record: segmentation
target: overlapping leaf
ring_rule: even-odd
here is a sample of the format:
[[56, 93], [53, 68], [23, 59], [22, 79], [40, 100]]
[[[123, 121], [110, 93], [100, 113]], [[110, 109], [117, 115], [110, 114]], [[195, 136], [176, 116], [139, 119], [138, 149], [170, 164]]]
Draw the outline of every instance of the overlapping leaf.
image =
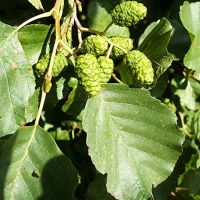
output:
[[199, 58], [200, 50], [200, 24], [199, 20], [200, 16], [200, 2], [191, 3], [187, 2], [184, 2], [183, 6], [181, 6], [180, 11], [180, 18], [184, 26], [187, 30], [189, 32], [192, 44], [191, 45], [189, 50], [185, 56], [184, 61], [185, 66], [189, 68], [197, 71], [200, 72], [200, 66], [199, 68], [200, 62], [200, 56]]
[[[92, 0], [94, 1], [90, 1], [90, 3], [88, 7], [88, 14], [90, 27], [99, 31], [103, 31], [106, 27], [112, 20], [111, 16], [110, 15], [106, 10], [105, 8], [101, 7], [101, 6], [97, 0]], [[108, 31], [106, 35], [109, 36], [117, 36], [128, 37], [130, 36], [129, 29], [126, 27], [120, 27], [116, 25], [112, 25]], [[109, 2], [108, 4], [110, 4]]]
[[29, 25], [22, 29], [19, 33], [19, 39], [21, 43], [25, 53], [31, 65], [34, 65], [38, 60], [42, 53], [44, 54], [46, 53], [46, 49], [49, 49], [49, 46], [46, 44], [48, 40], [47, 35], [48, 37], [49, 27], [50, 26], [39, 24], [32, 24], [34, 25]]
[[169, 109], [151, 96], [147, 90], [143, 89], [132, 89], [127, 86], [118, 84], [108, 84], [102, 87], [102, 91], [99, 95], [88, 100], [84, 113], [83, 122], [83, 127], [87, 134], [87, 143], [89, 147], [89, 153], [97, 169], [102, 173], [107, 175], [107, 190], [118, 199], [135, 200], [145, 200], [151, 196], [151, 190], [153, 186], [156, 186], [167, 178], [170, 174], [181, 152], [181, 146], [183, 142], [183, 134], [176, 128], [176, 117]]
[[35, 85], [34, 76], [30, 65], [26, 57], [16, 34], [12, 34], [14, 29], [11, 27], [1, 22], [0, 23], [0, 93], [1, 97], [0, 102], [0, 136], [7, 135], [5, 134], [10, 134], [15, 131], [19, 125], [23, 125], [25, 122], [25, 109], [24, 109], [28, 102], [29, 97], [33, 94]]
[[162, 18], [159, 22], [160, 23], [155, 23], [151, 25], [147, 28], [142, 36], [141, 35], [142, 39], [139, 41], [141, 42], [138, 48], [141, 51], [151, 60], [155, 73], [155, 83], [162, 73], [164, 73], [171, 64], [173, 60], [172, 57], [168, 51], [167, 48], [172, 32], [173, 29], [170, 23], [166, 18]]
[[[168, 69], [172, 62], [173, 61], [172, 56], [168, 51], [167, 48], [171, 35], [173, 29], [170, 23], [166, 18], [162, 18], [162, 19], [149, 25], [141, 36], [139, 41], [139, 45], [138, 49], [142, 52], [151, 60], [153, 68], [154, 68], [154, 82], [152, 85], [152, 87], [156, 84], [157, 80], [160, 76], [162, 74]], [[120, 66], [119, 69], [120, 74], [123, 82], [127, 84], [132, 84], [134, 83], [130, 74], [124, 67], [125, 66]]]
[[25, 200], [46, 199], [50, 200], [61, 199], [74, 199], [73, 194], [78, 181], [78, 175], [76, 170], [71, 163], [70, 160], [65, 157], [58, 148], [52, 137], [40, 127], [36, 127], [27, 127], [23, 128], [14, 134], [8, 139], [1, 150], [0, 165], [0, 199], [9, 200]]

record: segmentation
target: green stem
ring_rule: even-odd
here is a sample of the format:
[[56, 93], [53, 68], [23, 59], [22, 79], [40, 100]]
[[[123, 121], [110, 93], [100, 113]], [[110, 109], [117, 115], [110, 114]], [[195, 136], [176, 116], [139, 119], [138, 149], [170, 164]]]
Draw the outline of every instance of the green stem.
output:
[[77, 13], [76, 8], [76, 4], [74, 1], [73, 6], [73, 11], [71, 16], [70, 19], [67, 30], [66, 35], [67, 39], [71, 44], [72, 40], [72, 28], [74, 24], [74, 19], [76, 15], [76, 11]]
[[74, 53], [74, 51], [69, 47], [61, 40], [59, 40], [59, 43], [63, 46], [66, 51], [68, 51], [72, 56]]
[[27, 20], [17, 27], [11, 34], [7, 39], [8, 40], [16, 33], [25, 26], [30, 23], [36, 20], [43, 18], [50, 17], [52, 15], [53, 11], [53, 9], [52, 9], [48, 12], [46, 12], [39, 15], [33, 17]]
[[81, 48], [82, 42], [83, 42], [82, 37], [82, 33], [78, 28], [77, 33], [78, 31], [78, 37], [79, 43], [78, 48]]
[[113, 48], [113, 44], [111, 45], [110, 46], [107, 53], [106, 57], [109, 58]]
[[44, 81], [42, 87], [42, 91], [40, 103], [38, 111], [35, 122], [35, 128], [39, 123], [39, 122], [44, 105], [46, 97], [46, 94], [50, 91], [52, 83], [51, 84], [52, 74], [52, 70], [57, 49], [60, 42], [60, 18], [62, 14], [61, 11], [62, 13], [63, 0], [57, 0], [55, 5], [51, 12], [54, 12], [56, 33], [56, 38], [51, 56], [49, 65], [48, 70], [44, 78]]
[[77, 15], [75, 15], [74, 19], [77, 27], [80, 31], [85, 32], [93, 33], [96, 34], [100, 35], [103, 33], [101, 32], [93, 29], [87, 28], [82, 26], [77, 17]]
[[107, 41], [109, 44], [114, 46], [118, 48], [124, 52], [126, 55], [128, 52], [126, 50], [119, 46], [113, 43], [105, 36], [103, 36]]
[[113, 72], [112, 77], [113, 78], [119, 83], [122, 84], [124, 83], [119, 79], [117, 77]]
[[42, 112], [46, 97], [46, 93], [44, 91], [42, 87], [42, 91], [40, 103], [36, 118], [34, 125], [37, 126], [39, 123], [40, 117]]
[[180, 112], [178, 112], [178, 113], [180, 120], [183, 132], [188, 138], [192, 139], [193, 137], [194, 136], [190, 134], [190, 132], [189, 134], [185, 128], [184, 117], [182, 113]]
[[54, 45], [53, 50], [52, 52], [50, 61], [48, 69], [46, 76], [50, 77], [52, 73], [53, 63], [55, 58], [56, 52], [57, 49], [60, 41], [58, 40], [57, 40]]
[[113, 21], [111, 21], [106, 27], [102, 33], [101, 34], [101, 35], [105, 35], [106, 33], [113, 24]]

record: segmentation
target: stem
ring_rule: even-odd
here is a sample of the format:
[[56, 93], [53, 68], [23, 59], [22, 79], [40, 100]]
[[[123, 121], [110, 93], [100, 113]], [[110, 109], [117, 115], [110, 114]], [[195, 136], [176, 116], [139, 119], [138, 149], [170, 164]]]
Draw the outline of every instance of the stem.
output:
[[81, 33], [80, 29], [76, 30], [78, 31], [78, 37], [79, 43], [78, 48], [81, 48], [82, 42], [83, 42], [82, 37], [82, 31]]
[[103, 33], [101, 32], [93, 29], [87, 28], [82, 26], [77, 17], [77, 16], [76, 14], [74, 19], [76, 24], [76, 25], [79, 30], [83, 32], [87, 32], [101, 35]]
[[46, 97], [46, 90], [45, 88], [49, 86], [47, 85], [51, 82], [52, 74], [51, 76], [52, 72], [53, 62], [55, 57], [57, 48], [59, 43], [59, 41], [56, 41], [54, 45], [51, 57], [50, 62], [47, 73], [45, 76], [44, 81], [42, 88], [42, 93], [39, 107], [37, 115], [35, 122], [35, 126], [37, 126], [39, 122], [40, 117], [43, 109]]
[[110, 22], [103, 32], [102, 32], [92, 29], [84, 27], [83, 27], [78, 19], [77, 14], [77, 10], [76, 6], [79, 6], [77, 5], [81, 3], [77, 0], [75, 0], [73, 7], [73, 12], [72, 16], [70, 20], [71, 24], [70, 22], [69, 30], [71, 30], [72, 25], [73, 27], [74, 21], [78, 29], [82, 32], [87, 32], [96, 34], [100, 35], [104, 35], [113, 23], [114, 22]]
[[55, 20], [56, 34], [56, 41], [60, 40], [61, 39], [61, 35], [60, 24], [60, 18], [58, 17], [57, 16]]
[[106, 33], [113, 24], [113, 21], [111, 21], [106, 27], [102, 33], [102, 35], [105, 35]]
[[59, 41], [56, 41], [54, 45], [53, 50], [52, 52], [50, 61], [48, 69], [46, 76], [50, 77], [52, 73], [53, 64], [56, 53], [57, 48], [59, 43]]
[[124, 83], [119, 79], [117, 77], [113, 72], [112, 77], [113, 78], [119, 83], [122, 84]]
[[59, 42], [65, 49], [66, 50], [72, 55], [74, 55], [74, 51], [69, 47], [61, 40], [59, 40]]
[[52, 9], [48, 12], [46, 12], [33, 17], [27, 20], [17, 27], [11, 34], [7, 39], [8, 40], [9, 39], [16, 33], [25, 26], [30, 23], [36, 20], [43, 18], [50, 17], [52, 15], [53, 11], [53, 9]]
[[54, 15], [55, 21], [56, 34], [56, 38], [51, 56], [49, 65], [48, 70], [44, 78], [44, 81], [42, 87], [42, 91], [40, 103], [38, 111], [35, 122], [35, 128], [39, 123], [39, 122], [44, 105], [46, 97], [46, 94], [50, 91], [52, 84], [51, 85], [52, 74], [52, 70], [57, 49], [60, 42], [61, 35], [60, 32], [60, 18], [62, 14], [62, 12], [63, 0], [57, 0], [55, 5], [52, 11]]
[[186, 131], [185, 127], [184, 118], [181, 112], [178, 112], [178, 113], [180, 120], [183, 132], [188, 138], [192, 139], [193, 137], [191, 134]]
[[103, 36], [107, 41], [109, 44], [114, 46], [118, 48], [124, 52], [126, 55], [128, 52], [126, 50], [119, 46], [111, 42], [107, 37]]
[[46, 97], [46, 93], [43, 91], [43, 87], [42, 89], [42, 93], [39, 107], [36, 118], [34, 125], [37, 126], [39, 123], [40, 117], [42, 112]]
[[66, 34], [68, 42], [69, 41], [71, 41], [71, 38], [72, 28], [74, 24], [74, 19], [76, 15], [76, 4], [74, 1], [73, 6], [73, 12], [68, 25], [67, 33]]
[[111, 44], [108, 50], [106, 57], [109, 58], [109, 57], [112, 51], [113, 45], [114, 44]]
[[192, 75], [190, 77], [197, 82], [200, 83], [200, 80], [199, 80], [195, 77]]

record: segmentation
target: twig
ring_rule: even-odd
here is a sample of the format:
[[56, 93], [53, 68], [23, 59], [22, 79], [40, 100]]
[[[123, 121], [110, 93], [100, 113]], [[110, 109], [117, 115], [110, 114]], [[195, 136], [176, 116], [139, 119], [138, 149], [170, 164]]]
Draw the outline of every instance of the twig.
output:
[[48, 69], [46, 76], [50, 77], [52, 73], [53, 64], [56, 53], [57, 48], [60, 42], [60, 40], [56, 41], [55, 42], [51, 56], [51, 57]]
[[76, 57], [76, 55], [73, 50], [69, 47], [61, 40], [59, 40], [59, 42], [65, 49], [67, 51], [72, 55]]
[[178, 113], [180, 120], [183, 132], [188, 138], [192, 139], [193, 137], [190, 133], [189, 134], [185, 128], [184, 118], [181, 112], [178, 112]]
[[189, 76], [194, 80], [200, 84], [200, 80], [199, 80], [195, 77], [193, 75]]
[[70, 20], [68, 26], [66, 35], [69, 42], [70, 40], [71, 42], [71, 38], [72, 28], [74, 24], [74, 19], [76, 15], [76, 3], [74, 0], [73, 7], [72, 17], [71, 15]]
[[109, 57], [112, 51], [113, 45], [114, 44], [111, 44], [108, 50], [106, 57], [109, 58]]
[[83, 42], [82, 37], [82, 31], [81, 33], [80, 29], [77, 30], [78, 34], [78, 38], [79, 42], [78, 48], [81, 48], [82, 42]]
[[112, 77], [113, 78], [119, 83], [122, 84], [124, 83], [119, 79], [117, 77], [113, 72]]
[[43, 90], [42, 88], [42, 91], [40, 103], [36, 118], [34, 125], [37, 126], [39, 123], [40, 117], [42, 112], [46, 97], [46, 94]]
[[74, 19], [77, 27], [80, 31], [84, 32], [88, 32], [101, 35], [103, 33], [101, 32], [93, 29], [87, 28], [82, 26], [77, 17], [77, 14]]
[[[50, 83], [51, 85], [52, 72], [53, 64], [56, 53], [57, 48], [59, 43], [59, 41], [56, 41], [54, 45], [50, 61], [49, 65], [48, 70], [45, 76], [44, 81], [42, 88], [42, 91], [40, 103], [37, 115], [35, 122], [35, 126], [37, 126], [39, 122], [40, 117], [43, 109], [46, 97], [46, 95], [50, 90], [49, 85]], [[48, 89], [48, 92], [47, 91]]]
[[51, 16], [54, 10], [55, 9], [52, 9], [48, 12], [46, 12], [33, 17], [27, 20], [17, 27], [10, 35], [7, 39], [6, 41], [8, 40], [16, 33], [25, 26], [30, 23], [39, 19], [49, 17]]
[[46, 94], [50, 91], [52, 84], [51, 85], [52, 74], [52, 70], [57, 49], [60, 42], [60, 18], [62, 14], [61, 13], [62, 10], [61, 9], [63, 1], [64, 0], [57, 0], [55, 5], [53, 9], [54, 13], [55, 22], [56, 34], [56, 38], [53, 49], [51, 56], [50, 61], [48, 68], [48, 70], [44, 78], [44, 81], [42, 87], [42, 91], [40, 103], [38, 111], [35, 122], [35, 128], [39, 123], [40, 117], [43, 109], [46, 97]]
[[56, 32], [56, 41], [60, 40], [61, 39], [61, 35], [60, 24], [60, 18], [58, 17], [57, 16], [55, 20]]

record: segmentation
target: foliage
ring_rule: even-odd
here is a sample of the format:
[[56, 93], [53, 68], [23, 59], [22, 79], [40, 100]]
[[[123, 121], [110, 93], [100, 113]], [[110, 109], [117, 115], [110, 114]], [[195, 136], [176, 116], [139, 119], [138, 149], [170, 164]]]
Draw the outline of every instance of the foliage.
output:
[[116, 199], [125, 200], [146, 200], [150, 199], [161, 200], [200, 200], [200, 188], [199, 184], [200, 170], [200, 76], [199, 63], [200, 45], [199, 41], [200, 29], [199, 17], [200, 11], [200, 2], [192, 0], [186, 2], [178, 0], [163, 1], [89, 0], [82, 1], [76, 0], [58, 0], [54, 1], [40, 0], [21, 0], [11, 1], [1, 0], [0, 5], [0, 169], [0, 199], [4, 200], [51, 199], [112, 200]]

